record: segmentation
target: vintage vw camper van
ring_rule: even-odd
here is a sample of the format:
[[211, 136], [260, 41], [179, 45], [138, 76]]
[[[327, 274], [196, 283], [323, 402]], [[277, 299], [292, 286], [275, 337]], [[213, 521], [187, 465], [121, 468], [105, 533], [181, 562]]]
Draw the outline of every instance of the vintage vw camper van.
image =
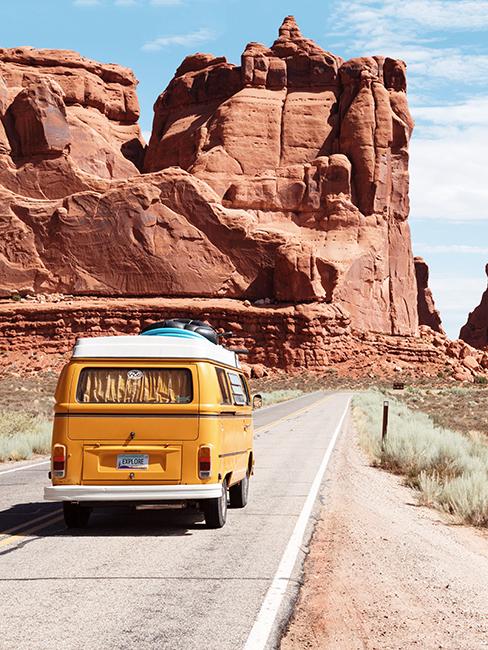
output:
[[222, 346], [214, 330], [198, 321], [172, 321], [155, 324], [138, 335], [78, 339], [71, 360], [63, 369], [57, 386], [52, 451], [51, 472], [52, 486], [45, 487], [45, 499], [62, 502], [67, 527], [85, 527], [93, 507], [111, 504], [192, 504], [202, 509], [207, 527], [220, 528], [225, 524], [228, 504], [239, 509], [246, 505], [254, 462], [252, 410], [249, 388], [236, 354]]

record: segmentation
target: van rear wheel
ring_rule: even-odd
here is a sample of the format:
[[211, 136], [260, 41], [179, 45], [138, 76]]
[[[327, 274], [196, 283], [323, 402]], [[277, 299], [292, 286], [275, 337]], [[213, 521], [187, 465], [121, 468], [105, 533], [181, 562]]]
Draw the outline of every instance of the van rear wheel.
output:
[[91, 512], [91, 508], [87, 507], [84, 507], [77, 503], [67, 502], [63, 502], [63, 514], [66, 527], [70, 529], [75, 528], [83, 528], [87, 526]]
[[222, 493], [220, 497], [202, 501], [202, 508], [205, 519], [206, 527], [212, 529], [222, 528], [226, 524], [227, 508], [227, 483], [225, 480], [222, 484]]
[[248, 501], [249, 487], [249, 474], [247, 471], [245, 477], [238, 483], [230, 487], [229, 491], [230, 499], [230, 508], [243, 508], [247, 505]]

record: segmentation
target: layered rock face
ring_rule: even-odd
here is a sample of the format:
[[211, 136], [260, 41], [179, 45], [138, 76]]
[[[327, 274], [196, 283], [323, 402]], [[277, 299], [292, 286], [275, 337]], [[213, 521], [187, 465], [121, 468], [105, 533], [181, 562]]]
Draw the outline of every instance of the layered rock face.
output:
[[98, 64], [71, 52], [28, 49], [0, 50], [0, 198], [3, 208], [0, 218], [0, 294], [56, 293], [109, 296], [190, 296], [301, 304], [313, 311], [318, 309], [357, 330], [409, 335], [418, 334], [417, 291], [408, 224], [408, 144], [413, 125], [406, 100], [405, 64], [378, 57], [343, 61], [302, 36], [293, 18], [288, 17], [271, 49], [256, 43], [247, 45], [240, 68], [205, 53], [186, 58], [156, 103], [153, 131], [145, 156], [137, 122], [139, 111], [132, 72], [117, 66]]
[[[484, 293], [479, 304], [474, 311], [470, 313], [467, 322], [462, 328], [460, 334], [460, 338], [473, 347], [480, 349], [488, 349], [488, 288]], [[488, 263], [484, 269], [488, 277]]]
[[423, 258], [415, 256], [414, 260], [417, 285], [417, 303], [419, 320], [419, 324], [430, 327], [434, 331], [439, 332], [444, 334], [440, 313], [436, 308], [432, 292], [429, 286], [429, 267]]
[[247, 348], [251, 354], [241, 358], [245, 370], [255, 377], [282, 371], [289, 375], [307, 370], [325, 374], [326, 380], [337, 375], [352, 378], [395, 378], [402, 381], [414, 381], [421, 377], [444, 378], [473, 383], [481, 376], [488, 377], [488, 353], [474, 349], [462, 341], [450, 341], [445, 335], [425, 326], [420, 327], [419, 336], [397, 336], [351, 330], [349, 316], [338, 307], [323, 304], [260, 306], [251, 305], [241, 301], [225, 299], [139, 298], [72, 298], [56, 296], [49, 302], [43, 295], [33, 299], [0, 303], [0, 374], [32, 372], [49, 369], [58, 371], [71, 355], [72, 346], [78, 336], [121, 335], [137, 335], [144, 326], [168, 317], [203, 318], [222, 331], [233, 331], [233, 337], [226, 342], [230, 347]]
[[[354, 324], [361, 328], [398, 333], [415, 333], [417, 326], [415, 277], [408, 225], [408, 143], [413, 125], [406, 100], [405, 66], [402, 62], [377, 57], [350, 60], [346, 63], [302, 36], [292, 16], [282, 24], [279, 37], [270, 49], [256, 42], [246, 46], [240, 68], [206, 54], [187, 58], [165, 92], [156, 101], [153, 131], [145, 159], [145, 170], [149, 172], [178, 165], [212, 186], [225, 207], [244, 210], [253, 216], [253, 238], [272, 240], [270, 273], [273, 277], [272, 296], [280, 301], [323, 301], [341, 304], [350, 312]], [[270, 292], [269, 287], [254, 285], [262, 291]]]

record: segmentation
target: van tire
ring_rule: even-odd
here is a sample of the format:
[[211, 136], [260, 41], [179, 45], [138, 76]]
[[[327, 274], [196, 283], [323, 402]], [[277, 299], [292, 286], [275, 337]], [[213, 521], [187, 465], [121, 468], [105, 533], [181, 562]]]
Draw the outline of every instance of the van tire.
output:
[[230, 508], [243, 508], [247, 505], [248, 501], [249, 487], [249, 474], [247, 471], [245, 477], [238, 483], [230, 487], [229, 491], [230, 499]]
[[227, 482], [225, 479], [222, 485], [222, 496], [218, 498], [208, 499], [202, 501], [202, 508], [205, 519], [206, 527], [210, 529], [216, 529], [221, 528], [226, 524], [227, 508]]
[[70, 529], [77, 528], [84, 528], [87, 526], [91, 512], [91, 508], [87, 507], [83, 507], [79, 504], [70, 502], [63, 502], [63, 514], [66, 527]]

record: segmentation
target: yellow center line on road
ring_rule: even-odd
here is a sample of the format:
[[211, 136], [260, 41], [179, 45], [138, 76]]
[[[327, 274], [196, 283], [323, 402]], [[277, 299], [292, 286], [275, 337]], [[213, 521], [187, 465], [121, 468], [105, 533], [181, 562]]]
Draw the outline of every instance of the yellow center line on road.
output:
[[277, 425], [287, 420], [302, 414], [315, 407], [325, 402], [333, 396], [329, 394], [313, 403], [306, 406], [276, 420], [271, 422], [266, 425], [263, 425], [254, 429], [255, 432], [259, 432], [268, 429]]
[[56, 513], [51, 519], [43, 522], [35, 526], [28, 528], [17, 534], [11, 535], [0, 541], [0, 547], [3, 547], [12, 544], [16, 543], [36, 532], [55, 523], [59, 522], [63, 520], [63, 514]]
[[56, 510], [37, 517], [33, 519], [28, 520], [18, 525], [0, 532], [0, 536], [10, 535], [26, 527], [59, 514], [60, 514], [60, 510]]

